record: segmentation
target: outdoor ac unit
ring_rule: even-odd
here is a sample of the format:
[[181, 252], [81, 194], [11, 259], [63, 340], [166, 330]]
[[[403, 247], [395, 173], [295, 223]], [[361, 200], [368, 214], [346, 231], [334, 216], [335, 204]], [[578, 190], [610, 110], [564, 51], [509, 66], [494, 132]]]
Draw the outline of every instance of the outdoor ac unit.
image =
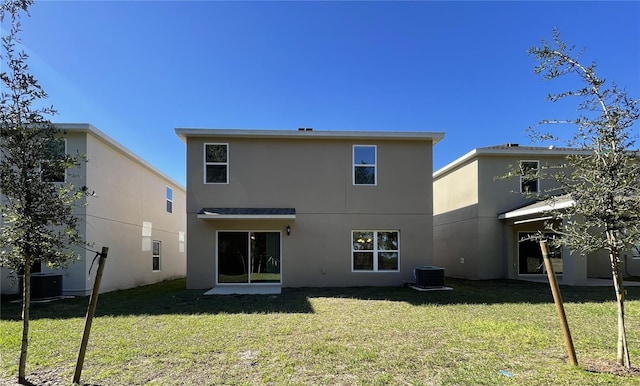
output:
[[[62, 284], [63, 278], [61, 274], [51, 274], [35, 273], [31, 275], [31, 298], [35, 300], [39, 299], [52, 298], [62, 296]], [[19, 279], [20, 292], [22, 292], [23, 283], [23, 279], [22, 275]]]
[[437, 267], [433, 266], [424, 266], [415, 268], [415, 272], [416, 286], [421, 287], [445, 287], [445, 279], [444, 268]]

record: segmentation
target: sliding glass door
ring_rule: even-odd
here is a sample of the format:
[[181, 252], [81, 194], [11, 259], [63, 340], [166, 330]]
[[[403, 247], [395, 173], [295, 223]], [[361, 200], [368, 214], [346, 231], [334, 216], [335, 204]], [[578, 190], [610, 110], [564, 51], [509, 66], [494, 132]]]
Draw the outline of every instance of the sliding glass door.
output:
[[218, 284], [231, 283], [281, 283], [281, 261], [280, 232], [257, 232], [235, 231], [225, 231], [217, 233]]

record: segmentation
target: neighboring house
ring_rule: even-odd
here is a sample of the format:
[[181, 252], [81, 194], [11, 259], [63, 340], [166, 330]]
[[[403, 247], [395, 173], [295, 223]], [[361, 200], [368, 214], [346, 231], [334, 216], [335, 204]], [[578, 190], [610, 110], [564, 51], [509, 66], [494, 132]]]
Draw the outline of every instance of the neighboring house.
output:
[[433, 247], [432, 147], [445, 134], [429, 132], [377, 132], [289, 130], [176, 129], [177, 134], [187, 145], [187, 287], [191, 289], [214, 289], [209, 293], [250, 292], [279, 292], [281, 287], [322, 286], [393, 286], [414, 282], [414, 268], [432, 263]]
[[[80, 218], [79, 229], [88, 247], [78, 249], [81, 257], [64, 269], [52, 270], [44, 264], [36, 266], [34, 275], [62, 274], [62, 290], [65, 295], [86, 295], [91, 293], [97, 267], [97, 260], [93, 263], [95, 252], [104, 247], [109, 247], [108, 255], [101, 283], [100, 292], [124, 289], [178, 277], [184, 277], [186, 272], [185, 219], [186, 196], [184, 187], [122, 146], [102, 132], [89, 124], [58, 124], [65, 132], [60, 148], [70, 154], [86, 154], [88, 161], [79, 167], [46, 175], [53, 183], [69, 181], [79, 188], [86, 186], [89, 194], [86, 198], [87, 206], [77, 208], [77, 214]], [[18, 293], [18, 288], [8, 269], [2, 268], [1, 272], [2, 294]]]
[[[544, 222], [549, 219], [548, 210], [559, 210], [573, 203], [566, 197], [543, 203], [520, 193], [527, 191], [534, 193], [557, 187], [557, 183], [547, 180], [524, 180], [519, 177], [508, 179], [496, 179], [505, 175], [512, 167], [535, 168], [562, 164], [568, 154], [575, 154], [575, 148], [528, 147], [509, 144], [475, 149], [440, 169], [434, 173], [434, 264], [445, 268], [448, 276], [473, 279], [493, 279], [497, 278], [532, 279], [544, 275], [539, 245], [535, 242], [527, 239], [528, 235], [544, 229]], [[591, 254], [586, 257], [572, 254], [566, 249], [553, 251], [552, 256], [553, 265], [563, 284], [584, 285], [589, 277], [601, 278], [610, 277], [611, 273], [608, 257], [604, 252]], [[640, 275], [640, 255], [629, 252], [625, 255], [627, 275]]]

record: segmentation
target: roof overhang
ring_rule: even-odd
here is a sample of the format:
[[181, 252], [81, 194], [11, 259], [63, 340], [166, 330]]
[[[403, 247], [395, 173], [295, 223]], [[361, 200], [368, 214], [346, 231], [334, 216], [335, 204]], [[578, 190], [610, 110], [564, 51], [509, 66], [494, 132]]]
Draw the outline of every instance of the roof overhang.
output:
[[295, 208], [204, 208], [197, 213], [197, 218], [205, 220], [295, 220], [296, 217]]
[[548, 216], [540, 217], [553, 211], [560, 210], [573, 206], [575, 202], [573, 199], [567, 196], [563, 196], [561, 197], [551, 198], [543, 201], [539, 201], [498, 215], [498, 220], [515, 220], [513, 221], [528, 219], [531, 221], [539, 221], [548, 219]]
[[428, 141], [435, 144], [444, 138], [444, 132], [406, 131], [330, 131], [316, 131], [256, 129], [211, 129], [189, 128], [175, 128], [176, 135], [186, 142], [186, 137], [225, 138], [262, 138], [285, 139], [339, 139], [368, 140]]

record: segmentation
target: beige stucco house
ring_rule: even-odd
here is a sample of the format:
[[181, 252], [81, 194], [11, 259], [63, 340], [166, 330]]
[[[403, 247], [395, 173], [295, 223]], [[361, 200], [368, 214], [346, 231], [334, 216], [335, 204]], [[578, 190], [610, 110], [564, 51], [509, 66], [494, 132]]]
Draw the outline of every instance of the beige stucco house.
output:
[[[33, 275], [62, 275], [62, 293], [69, 295], [86, 295], [91, 292], [97, 267], [97, 260], [90, 271], [95, 252], [106, 246], [109, 250], [100, 289], [103, 292], [133, 287], [178, 277], [184, 277], [186, 273], [186, 222], [185, 215], [186, 195], [184, 187], [154, 167], [90, 124], [60, 124], [59, 127], [65, 131], [64, 144], [67, 153], [86, 154], [88, 162], [77, 168], [67, 170], [59, 177], [79, 187], [86, 186], [90, 194], [85, 198], [87, 206], [77, 208], [80, 219], [80, 231], [89, 246], [77, 249], [81, 257], [65, 269], [52, 270], [44, 265], [37, 267], [41, 272]], [[0, 279], [2, 286], [2, 294], [16, 293], [18, 288], [8, 269], [2, 268]]]
[[393, 286], [414, 282], [414, 267], [432, 264], [433, 246], [432, 146], [443, 137], [443, 133], [425, 132], [378, 132], [289, 130], [176, 129], [177, 134], [187, 145], [187, 288], [206, 289], [213, 293], [254, 292], [279, 292], [281, 287], [320, 286]]
[[[571, 204], [571, 199], [561, 198], [548, 202], [539, 202], [535, 199], [522, 194], [523, 191], [540, 192], [554, 188], [554, 182], [546, 180], [524, 180], [518, 177], [509, 179], [496, 179], [496, 177], [505, 175], [511, 167], [519, 165], [524, 168], [534, 168], [562, 164], [567, 154], [576, 153], [576, 149], [516, 146], [516, 143], [475, 149], [438, 170], [434, 174], [434, 264], [445, 268], [448, 276], [473, 279], [509, 278], [514, 279], [536, 279], [545, 275], [538, 246], [534, 241], [526, 240], [529, 234], [544, 229], [544, 222], [549, 219], [548, 210], [559, 210]], [[570, 285], [585, 285], [588, 278], [604, 278], [612, 276], [606, 253], [595, 253], [588, 256], [581, 256], [564, 249], [553, 252], [552, 261], [562, 283]], [[640, 255], [630, 252], [625, 255], [625, 271], [627, 275], [640, 276]]]

